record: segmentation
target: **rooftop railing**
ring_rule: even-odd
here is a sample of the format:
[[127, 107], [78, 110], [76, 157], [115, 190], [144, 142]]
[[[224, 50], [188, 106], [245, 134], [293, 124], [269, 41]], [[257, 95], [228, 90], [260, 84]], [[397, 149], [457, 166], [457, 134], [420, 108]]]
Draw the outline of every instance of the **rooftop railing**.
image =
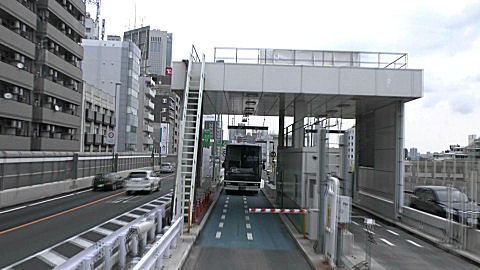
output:
[[246, 48], [223, 47], [214, 47], [214, 62], [254, 64], [291, 65], [338, 67], [382, 68], [397, 69], [406, 69], [408, 66], [408, 53], [378, 52], [339, 51], [300, 50], [276, 49]]

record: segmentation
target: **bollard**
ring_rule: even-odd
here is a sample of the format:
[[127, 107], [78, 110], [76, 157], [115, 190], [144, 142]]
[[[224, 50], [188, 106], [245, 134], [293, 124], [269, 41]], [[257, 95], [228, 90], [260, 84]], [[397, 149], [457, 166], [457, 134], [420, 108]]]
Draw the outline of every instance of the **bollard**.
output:
[[162, 229], [162, 224], [163, 210], [161, 209], [157, 211], [157, 233], [160, 233]]
[[138, 235], [134, 235], [132, 238], [132, 250], [131, 248], [132, 257], [134, 257], [138, 255]]
[[125, 269], [126, 263], [126, 255], [127, 257], [126, 250], [126, 234], [121, 234], [119, 238], [119, 251], [118, 260], [119, 268], [121, 269]]

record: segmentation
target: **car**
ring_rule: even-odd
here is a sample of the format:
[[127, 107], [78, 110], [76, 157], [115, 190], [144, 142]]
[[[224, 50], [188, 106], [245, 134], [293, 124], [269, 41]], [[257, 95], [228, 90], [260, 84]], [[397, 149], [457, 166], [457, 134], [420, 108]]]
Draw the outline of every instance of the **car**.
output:
[[137, 171], [130, 172], [126, 179], [125, 184], [125, 188], [127, 195], [134, 193], [132, 192], [145, 191], [151, 193], [159, 190], [161, 186], [160, 179], [157, 173], [151, 170], [135, 170]]
[[94, 191], [101, 190], [115, 190], [124, 186], [124, 181], [122, 177], [117, 174], [113, 173], [99, 173], [94, 176], [94, 178], [92, 182], [92, 186]]
[[[445, 218], [447, 218], [447, 213], [452, 214], [452, 219], [458, 222], [465, 220], [467, 225], [470, 225], [474, 223], [479, 224], [480, 218], [480, 207], [469, 199], [467, 195], [455, 188], [444, 186], [416, 186], [410, 201], [410, 207], [435, 215]], [[477, 223], [472, 219], [477, 218]], [[449, 200], [449, 195], [450, 197], [450, 203]]]
[[165, 173], [173, 173], [175, 169], [173, 164], [171, 163], [162, 163], [160, 168], [160, 172]]

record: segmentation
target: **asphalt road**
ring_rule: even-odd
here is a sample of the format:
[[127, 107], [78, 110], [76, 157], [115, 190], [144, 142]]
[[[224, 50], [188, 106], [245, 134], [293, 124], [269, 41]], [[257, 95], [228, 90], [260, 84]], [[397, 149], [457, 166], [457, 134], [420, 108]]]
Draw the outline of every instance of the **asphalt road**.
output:
[[[78, 192], [16, 207], [9, 209], [0, 209], [0, 269], [37, 253], [69, 238], [82, 233], [95, 226], [105, 222], [170, 192], [174, 185], [173, 176], [165, 173], [162, 180], [161, 191], [150, 194], [136, 194], [127, 196], [123, 190], [96, 192], [90, 190]], [[66, 253], [71, 253], [76, 247], [71, 247]]]
[[312, 269], [297, 247], [278, 215], [274, 214], [248, 214], [247, 208], [254, 208], [271, 207], [262, 192], [257, 195], [228, 195], [222, 193], [203, 230], [200, 234], [183, 268], [185, 270], [196, 269], [201, 270], [206, 269], [210, 270], [223, 269], [273, 269], [277, 270], [286, 269]]
[[[371, 255], [374, 260], [386, 269], [399, 270], [424, 269], [467, 270], [480, 268], [461, 258], [446, 252], [428, 243], [423, 241], [408, 233], [396, 227], [391, 226], [375, 219], [376, 225], [373, 231], [373, 237], [376, 243], [371, 246]], [[364, 221], [363, 217], [375, 218], [359, 209], [353, 209], [352, 212], [353, 221], [350, 225], [349, 229], [355, 235], [355, 244], [365, 250], [365, 240], [367, 233], [364, 229], [363, 225]]]

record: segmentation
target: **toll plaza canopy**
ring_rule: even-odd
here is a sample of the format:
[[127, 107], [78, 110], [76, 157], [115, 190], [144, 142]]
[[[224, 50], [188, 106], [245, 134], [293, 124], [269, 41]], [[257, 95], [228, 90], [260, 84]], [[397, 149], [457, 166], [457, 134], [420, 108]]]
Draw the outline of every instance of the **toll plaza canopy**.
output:
[[[355, 183], [354, 190], [356, 203], [390, 218], [397, 218], [403, 205], [403, 149], [404, 103], [422, 97], [423, 93], [423, 69], [408, 69], [408, 54], [402, 53], [323, 51], [223, 48], [215, 48], [214, 62], [205, 63], [204, 73], [205, 77], [203, 92], [203, 114], [257, 115], [262, 116], [279, 116], [279, 129], [284, 130], [284, 116], [293, 116], [295, 123], [305, 117], [355, 119]], [[311, 185], [300, 170], [297, 174], [285, 178], [285, 188], [290, 179], [299, 179], [289, 184], [293, 191], [284, 191], [291, 203], [288, 207], [309, 207], [305, 187]], [[187, 66], [185, 62], [174, 62], [171, 90], [180, 92], [184, 90], [186, 83]], [[292, 149], [303, 149], [303, 129], [294, 127]], [[202, 63], [196, 62], [191, 67], [191, 77], [200, 77]], [[293, 167], [279, 162], [276, 167], [285, 166], [291, 172]], [[196, 89], [200, 88], [192, 81], [189, 88]], [[279, 161], [282, 154], [279, 150]]]

